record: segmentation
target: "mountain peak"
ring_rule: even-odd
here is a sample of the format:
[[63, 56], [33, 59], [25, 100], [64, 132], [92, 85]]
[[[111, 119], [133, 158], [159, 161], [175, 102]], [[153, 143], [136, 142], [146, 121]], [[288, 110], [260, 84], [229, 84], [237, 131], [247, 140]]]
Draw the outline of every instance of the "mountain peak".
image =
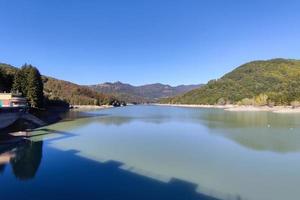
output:
[[159, 99], [162, 98], [171, 97], [180, 94], [182, 94], [196, 88], [202, 86], [200, 85], [190, 85], [192, 86], [187, 85], [183, 87], [182, 86], [178, 87], [172, 87], [172, 86], [160, 83], [156, 83], [143, 85], [139, 86], [135, 86], [125, 83], [119, 82], [121, 81], [117, 81], [113, 83], [106, 83], [95, 85], [91, 85], [90, 87], [95, 90], [106, 94], [111, 94], [115, 95], [120, 99], [129, 102], [155, 102]]

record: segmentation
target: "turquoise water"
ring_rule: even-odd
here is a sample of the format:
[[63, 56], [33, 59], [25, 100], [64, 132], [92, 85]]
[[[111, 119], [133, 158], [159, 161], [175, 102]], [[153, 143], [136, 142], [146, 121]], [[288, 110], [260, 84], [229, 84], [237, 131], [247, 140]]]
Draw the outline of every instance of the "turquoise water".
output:
[[298, 187], [300, 183], [300, 114], [278, 114], [267, 112], [232, 112], [215, 109], [183, 108], [152, 106], [129, 106], [127, 107], [85, 112], [70, 112], [68, 120], [34, 131], [29, 141], [24, 141], [17, 145], [1, 147], [0, 152], [0, 191], [1, 197], [31, 199], [176, 199], [256, 199], [260, 200], [297, 199], [300, 195]]

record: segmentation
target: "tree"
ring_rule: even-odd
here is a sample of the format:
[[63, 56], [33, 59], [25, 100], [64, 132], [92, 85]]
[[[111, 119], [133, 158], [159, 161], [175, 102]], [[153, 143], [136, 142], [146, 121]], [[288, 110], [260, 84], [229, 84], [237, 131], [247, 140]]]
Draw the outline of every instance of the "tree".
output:
[[36, 107], [39, 108], [43, 107], [44, 98], [43, 91], [43, 83], [40, 72], [38, 71], [39, 70], [31, 65], [24, 64], [22, 67], [16, 74], [14, 80], [13, 87], [13, 91], [18, 92], [16, 91], [21, 92], [24, 97], [26, 97], [29, 103], [32, 107]]
[[40, 73], [37, 68], [33, 67], [32, 66], [29, 70], [27, 78], [27, 82], [28, 86], [27, 91], [27, 97], [31, 106], [34, 107], [40, 108], [43, 107], [44, 96], [43, 95], [43, 84], [42, 79]]
[[3, 91], [5, 89], [4, 86], [4, 74], [2, 69], [0, 67], [0, 91]]
[[13, 78], [13, 74], [11, 74], [7, 73], [0, 65], [0, 92], [7, 92], [11, 91], [12, 87]]
[[13, 84], [13, 88], [12, 88], [14, 92], [19, 92], [23, 94], [25, 97], [27, 94], [27, 80], [25, 72], [25, 68], [22, 67], [15, 75]]

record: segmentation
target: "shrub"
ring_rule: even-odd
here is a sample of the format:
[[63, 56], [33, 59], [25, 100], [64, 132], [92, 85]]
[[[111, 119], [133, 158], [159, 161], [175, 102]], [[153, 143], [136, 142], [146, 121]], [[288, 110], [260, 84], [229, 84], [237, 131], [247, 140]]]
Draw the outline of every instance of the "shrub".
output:
[[219, 100], [218, 98], [217, 105], [225, 105], [226, 103], [225, 99], [224, 98], [220, 98]]
[[245, 98], [243, 99], [239, 102], [239, 105], [250, 106], [250, 105], [254, 105], [255, 103], [254, 99]]
[[268, 96], [265, 94], [261, 94], [255, 97], [255, 105], [258, 106], [263, 106], [268, 105]]
[[292, 101], [291, 104], [292, 108], [295, 108], [300, 107], [300, 102], [298, 101]]

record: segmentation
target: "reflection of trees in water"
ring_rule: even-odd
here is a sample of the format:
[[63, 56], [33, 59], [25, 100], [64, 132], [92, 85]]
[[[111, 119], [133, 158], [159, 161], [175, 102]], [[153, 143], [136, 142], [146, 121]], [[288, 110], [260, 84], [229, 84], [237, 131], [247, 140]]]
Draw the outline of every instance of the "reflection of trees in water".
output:
[[5, 164], [1, 164], [0, 167], [0, 174], [2, 174], [4, 172], [6, 164], [5, 166]]
[[134, 119], [130, 117], [124, 117], [114, 116], [111, 116], [107, 117], [99, 118], [98, 122], [104, 125], [116, 125], [118, 126], [124, 124], [129, 123]]
[[269, 112], [235, 112], [214, 111], [201, 115], [203, 122], [203, 124], [213, 131], [211, 133], [216, 133], [225, 137], [245, 147], [261, 151], [270, 151], [282, 153], [291, 152], [296, 152], [300, 151], [300, 134], [295, 134], [300, 125], [299, 122], [299, 115], [290, 115], [276, 114]]
[[40, 165], [42, 157], [42, 151], [43, 143], [44, 142], [41, 141], [37, 142], [28, 142], [21, 146], [17, 147], [16, 154], [16, 155], [11, 161], [12, 168], [14, 175], [18, 178], [22, 180], [26, 180], [30, 179], [34, 177]]
[[[225, 128], [234, 128], [257, 127], [266, 127], [269, 125], [273, 127], [286, 128], [295, 127], [300, 127], [299, 119], [299, 115], [295, 115], [291, 114], [292, 115], [277, 114], [269, 112], [235, 112], [225, 111], [219, 110], [221, 111], [213, 111], [205, 113], [199, 116], [202, 120], [206, 121], [208, 126], [212, 128], [222, 126]], [[220, 122], [217, 124], [216, 126], [216, 122]]]
[[135, 117], [117, 116], [108, 116], [110, 117], [105, 117], [99, 118], [98, 122], [104, 125], [114, 125], [119, 126], [121, 125], [130, 123], [134, 121], [141, 121], [147, 123], [161, 124], [170, 121], [170, 118], [166, 117], [146, 116], [148, 117]]

